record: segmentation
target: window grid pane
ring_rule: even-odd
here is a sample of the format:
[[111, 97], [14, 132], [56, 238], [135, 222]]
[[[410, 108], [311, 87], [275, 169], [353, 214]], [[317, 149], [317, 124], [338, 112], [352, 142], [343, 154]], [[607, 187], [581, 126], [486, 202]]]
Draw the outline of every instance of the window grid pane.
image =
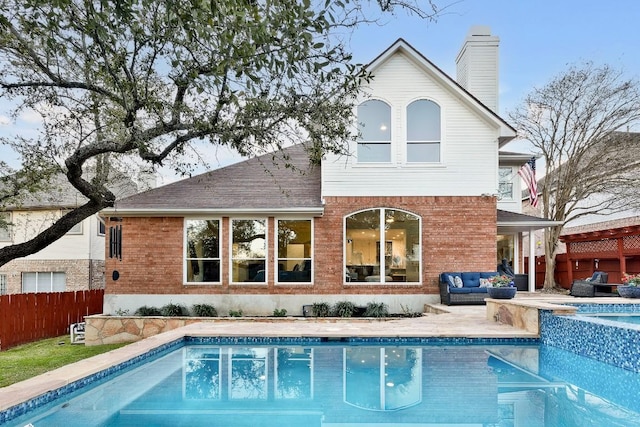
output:
[[383, 162], [387, 163], [391, 161], [391, 110], [390, 106], [382, 101], [376, 100], [370, 100], [364, 102], [358, 106], [357, 114], [358, 116], [358, 128], [360, 139], [358, 143], [357, 156], [358, 162], [364, 163]]
[[189, 283], [211, 283], [220, 282], [220, 224], [219, 220], [186, 220], [186, 248], [185, 261], [186, 281]]
[[0, 295], [6, 295], [7, 293], [7, 275], [5, 274], [0, 274]]
[[278, 246], [277, 250], [278, 256], [277, 264], [278, 282], [298, 282], [307, 283], [311, 282], [312, 272], [312, 229], [311, 220], [278, 220]]
[[345, 233], [346, 239], [344, 244], [346, 269], [345, 276], [345, 282], [370, 282], [379, 283], [402, 282], [419, 283], [421, 267], [420, 218], [413, 214], [399, 210], [386, 208], [360, 212], [347, 217], [345, 221]]
[[440, 162], [441, 125], [440, 112], [440, 107], [432, 101], [426, 100], [419, 100], [410, 104], [407, 108], [407, 163], [418, 163], [422, 162], [435, 163]]
[[234, 219], [231, 221], [232, 235], [232, 240], [231, 253], [232, 257], [231, 268], [231, 281], [235, 283], [242, 282], [255, 282], [266, 283], [266, 255], [267, 251], [266, 240], [267, 231], [266, 224], [266, 220], [238, 220]]

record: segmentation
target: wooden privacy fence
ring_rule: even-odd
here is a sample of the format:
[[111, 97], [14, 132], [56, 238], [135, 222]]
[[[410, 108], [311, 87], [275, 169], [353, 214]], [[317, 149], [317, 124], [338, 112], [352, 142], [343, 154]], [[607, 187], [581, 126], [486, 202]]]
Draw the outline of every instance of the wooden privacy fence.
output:
[[5, 350], [16, 345], [59, 336], [67, 334], [71, 324], [84, 321], [84, 316], [102, 313], [104, 290], [88, 290], [89, 291], [15, 294], [0, 296], [0, 350]]

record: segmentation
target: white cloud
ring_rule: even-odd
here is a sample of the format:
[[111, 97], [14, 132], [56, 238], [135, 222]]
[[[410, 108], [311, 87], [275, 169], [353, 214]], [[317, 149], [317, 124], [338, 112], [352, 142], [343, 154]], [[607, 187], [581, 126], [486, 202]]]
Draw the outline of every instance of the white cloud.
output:
[[10, 118], [4, 115], [0, 115], [0, 126], [7, 126], [11, 124], [11, 122]]

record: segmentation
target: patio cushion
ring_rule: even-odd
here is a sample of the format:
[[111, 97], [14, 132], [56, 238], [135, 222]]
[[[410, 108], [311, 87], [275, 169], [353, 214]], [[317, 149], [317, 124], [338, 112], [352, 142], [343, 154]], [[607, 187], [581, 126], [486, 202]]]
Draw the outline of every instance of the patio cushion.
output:
[[462, 280], [465, 288], [466, 287], [479, 287], [480, 285], [479, 281], [480, 277], [480, 273], [478, 272], [463, 272], [462, 275]]

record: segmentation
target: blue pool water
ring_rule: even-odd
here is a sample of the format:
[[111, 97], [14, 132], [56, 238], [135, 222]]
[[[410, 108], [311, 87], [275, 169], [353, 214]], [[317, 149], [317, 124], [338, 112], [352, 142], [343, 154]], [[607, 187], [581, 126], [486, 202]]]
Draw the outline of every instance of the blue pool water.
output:
[[587, 315], [590, 317], [594, 317], [599, 319], [608, 321], [626, 323], [638, 325], [640, 324], [640, 315], [637, 313], [633, 314], [599, 314]]
[[388, 426], [464, 425], [547, 427], [560, 426], [640, 426], [640, 374], [532, 341], [516, 340], [514, 344], [504, 344], [504, 340], [480, 340], [460, 345], [458, 340], [441, 340], [434, 343], [412, 339], [360, 340], [353, 342], [320, 342], [316, 340], [242, 341], [231, 344], [222, 340], [198, 338], [169, 346], [149, 360], [143, 360], [70, 392], [30, 413], [9, 420], [3, 425], [24, 426], [30, 423], [35, 427], [54, 426], [223, 426], [227, 427], [262, 426]]

